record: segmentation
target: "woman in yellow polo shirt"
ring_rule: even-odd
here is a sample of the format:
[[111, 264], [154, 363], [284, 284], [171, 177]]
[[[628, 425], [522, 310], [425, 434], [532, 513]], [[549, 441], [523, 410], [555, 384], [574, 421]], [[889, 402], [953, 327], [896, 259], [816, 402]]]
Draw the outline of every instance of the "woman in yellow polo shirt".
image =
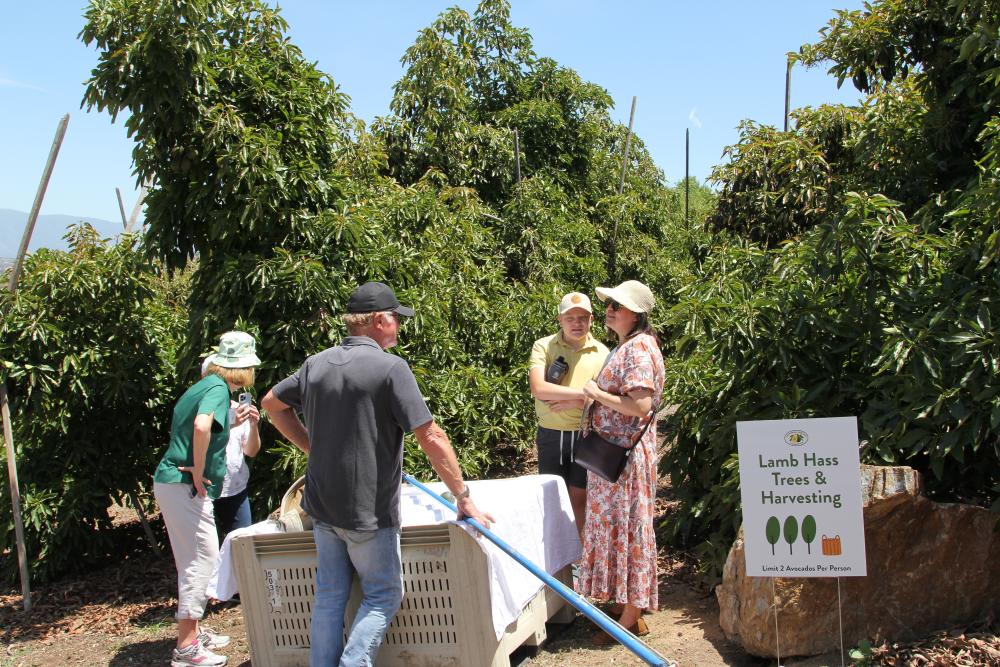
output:
[[582, 536], [586, 498], [587, 471], [574, 462], [574, 446], [580, 435], [580, 425], [584, 401], [583, 386], [598, 375], [609, 353], [607, 347], [591, 335], [590, 330], [593, 321], [592, 306], [588, 297], [576, 291], [563, 296], [558, 308], [559, 333], [535, 341], [532, 349], [529, 367], [529, 381], [531, 393], [534, 397], [539, 426], [536, 435], [540, 474], [556, 474], [561, 476], [566, 482], [578, 530]]

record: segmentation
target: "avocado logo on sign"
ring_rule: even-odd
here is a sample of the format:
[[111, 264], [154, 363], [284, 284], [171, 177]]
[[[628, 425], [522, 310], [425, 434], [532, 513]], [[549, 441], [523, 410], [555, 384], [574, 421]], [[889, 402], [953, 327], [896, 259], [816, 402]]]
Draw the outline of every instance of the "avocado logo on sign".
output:
[[808, 442], [808, 435], [805, 431], [799, 430], [793, 430], [786, 433], [784, 437], [785, 443], [792, 446], [801, 446]]

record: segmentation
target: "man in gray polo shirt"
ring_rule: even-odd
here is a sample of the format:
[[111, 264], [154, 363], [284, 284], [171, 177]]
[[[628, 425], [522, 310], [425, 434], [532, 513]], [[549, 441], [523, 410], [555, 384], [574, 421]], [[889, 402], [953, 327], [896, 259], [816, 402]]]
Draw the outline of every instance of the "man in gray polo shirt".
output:
[[[298, 372], [276, 384], [261, 402], [274, 425], [287, 439], [309, 456], [302, 507], [314, 520], [314, 534], [317, 552], [317, 577], [312, 619], [310, 666], [372, 665], [388, 625], [399, 607], [403, 594], [399, 506], [404, 432], [412, 431], [438, 474], [457, 499], [459, 518], [469, 516], [489, 527], [492, 517], [479, 511], [470, 497], [448, 437], [434, 422], [405, 360], [383, 351], [395, 345], [401, 317], [414, 315], [412, 309], [400, 305], [390, 287], [373, 281], [358, 287], [351, 295], [344, 318], [350, 335], [337, 345], [308, 358]], [[354, 573], [359, 577], [364, 598], [345, 645], [342, 638], [343, 621]], [[304, 425], [295, 411], [304, 414]]]

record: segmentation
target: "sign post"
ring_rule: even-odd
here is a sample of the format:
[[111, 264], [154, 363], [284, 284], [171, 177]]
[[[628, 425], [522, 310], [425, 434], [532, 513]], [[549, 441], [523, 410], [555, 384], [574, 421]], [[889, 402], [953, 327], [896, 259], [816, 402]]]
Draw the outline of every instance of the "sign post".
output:
[[839, 576], [867, 576], [856, 417], [737, 422], [746, 572], [748, 576], [773, 577], [838, 577], [838, 614], [839, 610]]

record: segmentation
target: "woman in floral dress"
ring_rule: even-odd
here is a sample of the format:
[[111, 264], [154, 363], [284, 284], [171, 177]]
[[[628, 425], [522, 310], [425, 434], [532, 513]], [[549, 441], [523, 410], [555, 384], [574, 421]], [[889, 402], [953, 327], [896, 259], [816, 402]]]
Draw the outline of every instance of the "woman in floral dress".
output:
[[[637, 281], [627, 281], [613, 288], [597, 288], [597, 295], [606, 305], [606, 326], [617, 335], [619, 342], [597, 379], [584, 386], [585, 395], [594, 401], [591, 410], [594, 430], [608, 441], [626, 447], [639, 435], [649, 418], [653, 420], [632, 452], [625, 468], [617, 482], [611, 483], [592, 473], [588, 474], [587, 499], [583, 554], [577, 586], [578, 593], [604, 602], [611, 601], [622, 608], [619, 624], [637, 635], [649, 634], [641, 615], [643, 610], [657, 608], [657, 555], [654, 527], [654, 503], [656, 487], [656, 423], [649, 413], [659, 405], [664, 385], [664, 365], [658, 342], [648, 318], [656, 301], [648, 287]], [[596, 644], [613, 643], [613, 639], [601, 630], [594, 638]]]

